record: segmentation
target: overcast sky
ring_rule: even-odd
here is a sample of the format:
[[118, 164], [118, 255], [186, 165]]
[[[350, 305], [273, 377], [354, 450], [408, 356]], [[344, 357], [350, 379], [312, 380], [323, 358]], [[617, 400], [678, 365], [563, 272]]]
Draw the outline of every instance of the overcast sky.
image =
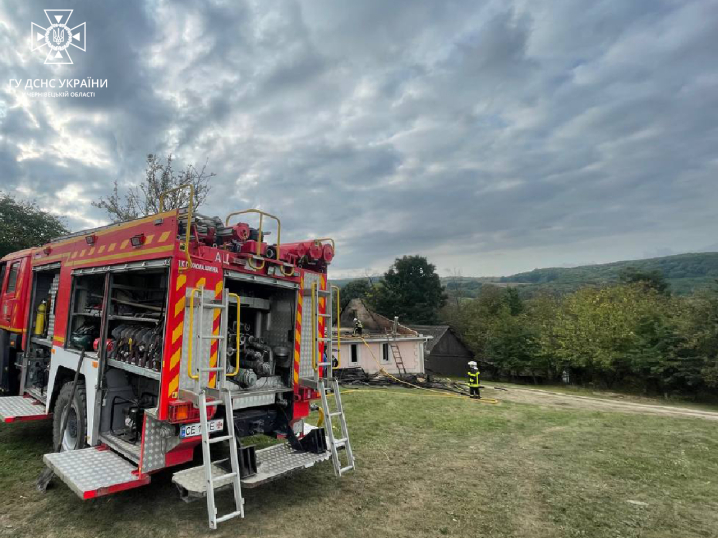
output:
[[[89, 203], [108, 192], [116, 179], [124, 186], [141, 179], [146, 153], [173, 154], [181, 164], [205, 162], [217, 175], [203, 212], [220, 215], [254, 206], [281, 216], [286, 240], [331, 235], [339, 242], [332, 275], [347, 276], [383, 272], [396, 256], [419, 253], [428, 256], [443, 275], [458, 272], [466, 276], [509, 274], [538, 267], [602, 262], [718, 248], [718, 1], [646, 0], [352, 1], [70, 1], [0, 0], [0, 188], [64, 216], [74, 231], [107, 222], [104, 214]], [[73, 65], [44, 65], [48, 48], [30, 52], [30, 22], [47, 27], [45, 8], [74, 8], [69, 27], [87, 22], [87, 52], [70, 48]], [[92, 98], [28, 97], [25, 79], [107, 78], [109, 84]], [[10, 88], [9, 79], [24, 79], [22, 88]]]

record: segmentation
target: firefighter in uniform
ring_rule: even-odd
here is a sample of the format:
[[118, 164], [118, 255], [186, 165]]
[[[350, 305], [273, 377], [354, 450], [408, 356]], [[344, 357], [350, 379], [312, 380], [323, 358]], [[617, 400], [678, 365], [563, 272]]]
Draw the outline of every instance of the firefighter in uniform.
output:
[[363, 325], [361, 321], [357, 318], [354, 318], [354, 330], [352, 336], [362, 336], [363, 332]]
[[468, 363], [469, 369], [468, 374], [470, 393], [470, 398], [475, 399], [481, 399], [479, 387], [480, 383], [479, 376], [480, 373], [478, 369], [476, 361], [471, 361]]

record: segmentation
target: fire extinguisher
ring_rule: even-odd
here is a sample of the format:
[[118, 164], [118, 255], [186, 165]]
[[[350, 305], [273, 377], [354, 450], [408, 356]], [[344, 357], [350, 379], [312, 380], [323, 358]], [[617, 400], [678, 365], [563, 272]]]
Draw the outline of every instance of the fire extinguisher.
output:
[[47, 303], [44, 299], [37, 307], [37, 311], [35, 323], [34, 335], [38, 336], [42, 336], [44, 335], [46, 315], [47, 309]]

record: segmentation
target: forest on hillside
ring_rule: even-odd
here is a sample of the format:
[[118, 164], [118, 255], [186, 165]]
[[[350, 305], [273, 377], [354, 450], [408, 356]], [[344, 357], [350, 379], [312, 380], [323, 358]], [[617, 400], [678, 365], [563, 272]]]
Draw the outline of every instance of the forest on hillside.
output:
[[542, 293], [559, 294], [571, 293], [585, 286], [602, 286], [620, 281], [622, 272], [631, 269], [642, 272], [661, 272], [675, 295], [688, 295], [711, 286], [718, 277], [718, 253], [693, 253], [639, 260], [622, 261], [605, 264], [588, 265], [571, 268], [544, 268], [502, 277], [444, 277], [442, 280], [448, 291], [464, 297], [477, 297], [482, 286], [486, 284], [503, 287], [516, 287], [521, 297], [526, 298]]
[[495, 378], [510, 378], [543, 383], [561, 381], [607, 388], [619, 388], [660, 395], [676, 394], [714, 401], [718, 382], [718, 284], [687, 297], [671, 294], [667, 285], [653, 273], [632, 272], [633, 278], [599, 287], [583, 287], [574, 292], [561, 295], [541, 293], [524, 300], [515, 289], [484, 285], [475, 299], [450, 297], [441, 315], [443, 321], [455, 327], [483, 365], [484, 372]]

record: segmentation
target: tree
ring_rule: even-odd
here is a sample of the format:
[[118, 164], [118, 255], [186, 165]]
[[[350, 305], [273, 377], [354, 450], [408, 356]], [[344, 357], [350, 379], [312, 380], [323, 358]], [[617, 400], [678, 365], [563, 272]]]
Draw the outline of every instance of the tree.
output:
[[439, 311], [446, 302], [446, 296], [439, 277], [435, 270], [435, 266], [424, 257], [416, 255], [403, 257], [395, 260], [394, 264], [385, 274], [382, 282], [374, 287], [368, 299], [372, 307], [379, 313], [390, 318], [397, 316], [404, 322], [422, 324], [435, 324], [438, 320]]
[[[185, 184], [194, 186], [194, 208], [199, 207], [205, 200], [211, 188], [208, 181], [217, 174], [206, 171], [207, 160], [200, 170], [190, 164], [184, 169], [177, 173], [173, 168], [173, 158], [170, 153], [164, 163], [155, 154], [148, 154], [146, 164], [145, 177], [139, 185], [128, 189], [127, 193], [121, 194], [115, 180], [113, 191], [107, 198], [100, 198], [91, 205], [103, 209], [114, 222], [120, 222], [132, 220], [148, 215], [158, 213], [160, 209], [160, 196], [163, 192]], [[175, 192], [167, 196], [164, 206], [165, 210], [189, 206], [189, 189]]]
[[670, 286], [661, 270], [643, 270], [632, 267], [627, 267], [619, 272], [619, 281], [624, 284], [640, 284], [649, 289], [653, 289], [660, 293], [669, 293]]
[[511, 315], [516, 316], [523, 312], [524, 308], [523, 301], [522, 301], [516, 288], [510, 287], [505, 289], [504, 300], [509, 309]]
[[357, 279], [349, 282], [341, 289], [341, 309], [344, 309], [352, 299], [359, 298], [363, 299], [368, 296], [372, 288], [372, 286], [368, 279]]
[[38, 208], [34, 202], [18, 201], [6, 193], [0, 193], [0, 257], [12, 252], [41, 245], [48, 242], [54, 238], [69, 233], [62, 219]]

